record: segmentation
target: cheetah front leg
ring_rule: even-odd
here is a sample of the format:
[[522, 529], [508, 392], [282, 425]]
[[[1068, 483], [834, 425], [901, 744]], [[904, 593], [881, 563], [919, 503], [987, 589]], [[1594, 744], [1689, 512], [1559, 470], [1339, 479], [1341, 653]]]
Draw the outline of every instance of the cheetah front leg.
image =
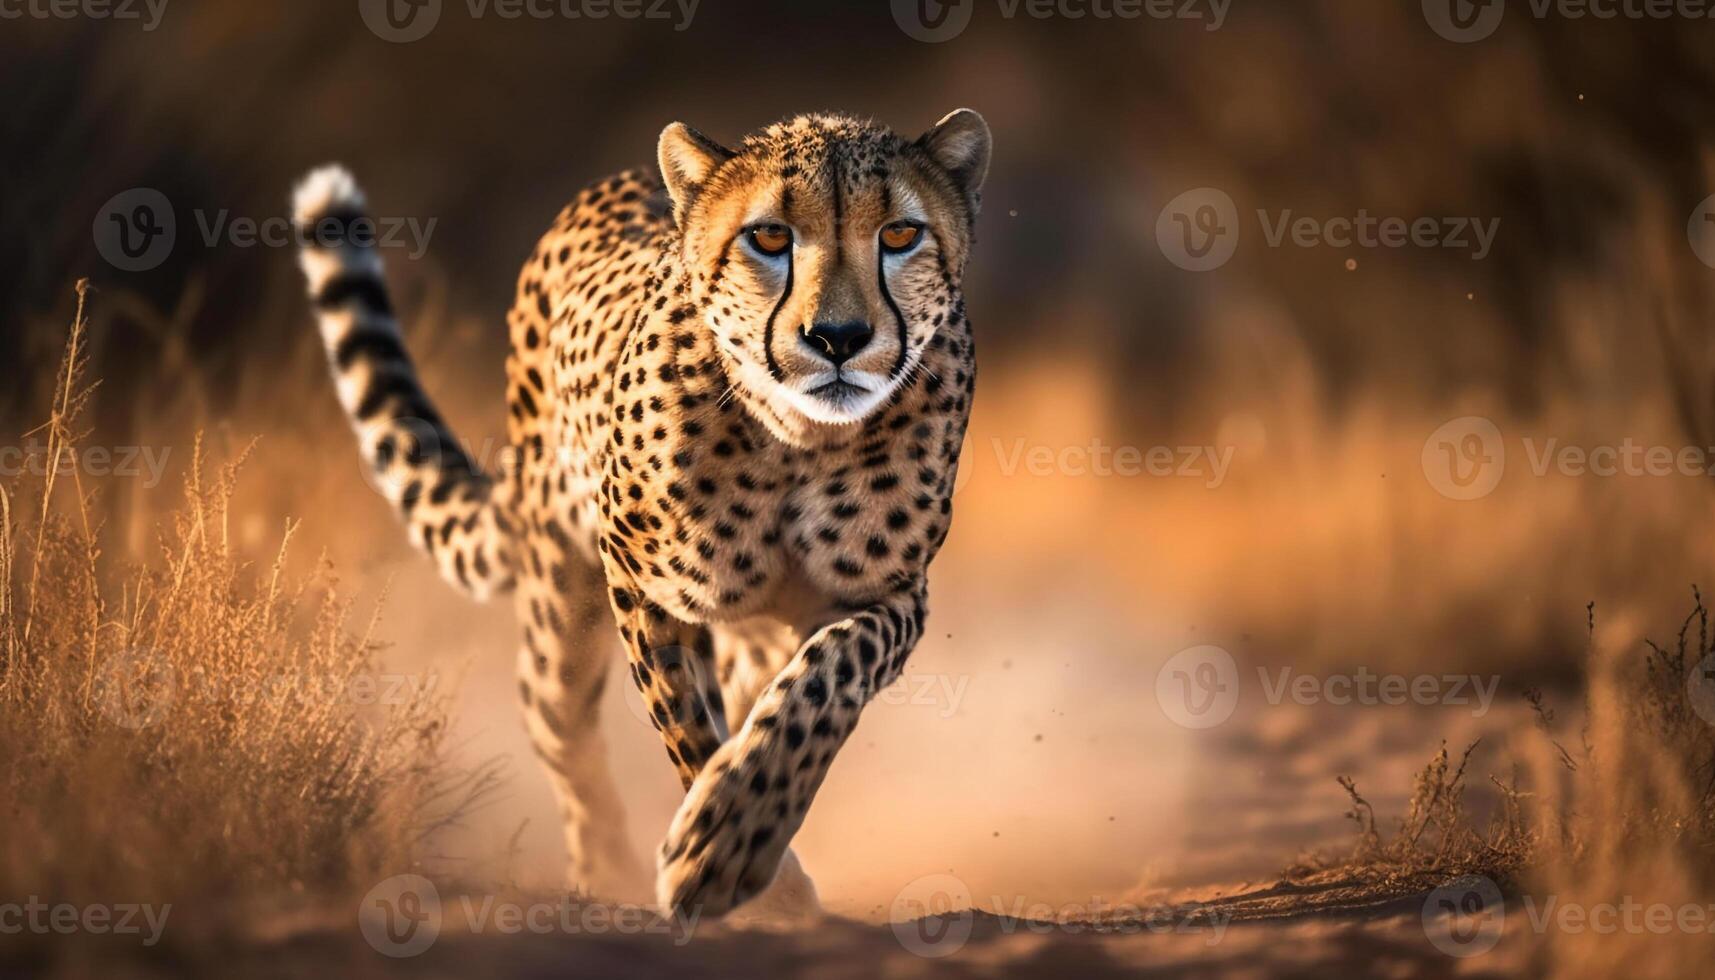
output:
[[610, 573], [610, 598], [629, 663], [630, 671], [650, 719], [662, 737], [670, 759], [687, 790], [727, 736], [727, 724], [713, 657], [713, 640], [707, 628], [677, 620], [633, 583]]
[[854, 728], [864, 705], [895, 679], [920, 636], [926, 609], [921, 582], [825, 627], [810, 636], [753, 707], [739, 732], [712, 754], [688, 790], [661, 848], [656, 894], [662, 907], [689, 914], [720, 916], [768, 888], [840, 746]]

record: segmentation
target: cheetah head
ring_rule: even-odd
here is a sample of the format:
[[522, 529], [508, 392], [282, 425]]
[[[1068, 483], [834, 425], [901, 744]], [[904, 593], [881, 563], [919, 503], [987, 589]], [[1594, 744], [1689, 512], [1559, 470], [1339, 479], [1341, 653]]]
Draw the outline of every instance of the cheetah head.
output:
[[964, 108], [948, 115], [917, 140], [904, 139], [882, 126], [844, 116], [806, 115], [776, 124], [730, 150], [678, 122], [668, 127], [659, 138], [659, 162], [680, 234], [679, 245], [695, 307], [703, 312], [736, 389], [748, 409], [784, 440], [803, 443], [822, 430], [856, 424], [875, 412], [909, 378], [936, 332], [963, 315], [961, 284], [991, 146], [990, 131], [979, 113]]

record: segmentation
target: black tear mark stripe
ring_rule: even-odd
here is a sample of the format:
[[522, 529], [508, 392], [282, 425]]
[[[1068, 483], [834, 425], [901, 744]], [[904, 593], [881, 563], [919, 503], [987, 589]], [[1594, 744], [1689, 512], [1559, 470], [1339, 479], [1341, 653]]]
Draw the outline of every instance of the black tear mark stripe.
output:
[[899, 307], [889, 291], [885, 271], [885, 255], [878, 255], [877, 274], [879, 291], [896, 319], [898, 339], [898, 350], [894, 366], [889, 373], [890, 379], [897, 377], [905, 365], [908, 347], [908, 333], [906, 321]]
[[393, 317], [393, 310], [384, 284], [377, 272], [345, 269], [331, 277], [320, 287], [314, 298], [314, 303], [321, 312], [334, 312], [354, 302], [364, 311], [376, 316]]
[[795, 260], [792, 254], [788, 251], [786, 281], [781, 297], [769, 315], [764, 334], [764, 349], [766, 365], [772, 377], [777, 381], [785, 381], [785, 375], [774, 354], [773, 347], [777, 319], [792, 292], [795, 275]]
[[[885, 266], [887, 254], [878, 244], [876, 252], [879, 290], [896, 319], [898, 339], [898, 350], [895, 363], [890, 372], [890, 378], [898, 376], [903, 369], [907, 359], [908, 337], [908, 330], [905, 318], [890, 292], [886, 281]], [[882, 198], [882, 213], [885, 219], [891, 216], [894, 203], [890, 183], [886, 182], [886, 174], [881, 188]]]

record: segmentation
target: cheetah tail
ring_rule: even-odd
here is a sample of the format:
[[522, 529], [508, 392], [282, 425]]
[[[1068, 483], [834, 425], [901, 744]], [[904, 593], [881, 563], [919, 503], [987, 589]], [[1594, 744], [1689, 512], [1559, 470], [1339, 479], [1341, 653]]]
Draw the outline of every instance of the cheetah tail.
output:
[[498, 483], [470, 458], [425, 394], [408, 354], [386, 290], [373, 221], [369, 219], [363, 194], [347, 170], [331, 165], [308, 174], [294, 191], [294, 217], [299, 231], [300, 257], [340, 400], [359, 439], [365, 477], [398, 511], [415, 545], [435, 559], [444, 578], [481, 600], [511, 590], [516, 565]]

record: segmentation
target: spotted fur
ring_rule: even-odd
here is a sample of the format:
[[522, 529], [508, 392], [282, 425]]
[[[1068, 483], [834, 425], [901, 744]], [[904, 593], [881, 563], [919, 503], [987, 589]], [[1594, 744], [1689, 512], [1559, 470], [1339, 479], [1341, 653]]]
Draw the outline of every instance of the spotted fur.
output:
[[[415, 382], [372, 251], [349, 244], [307, 250], [303, 258], [339, 390], [384, 491], [450, 580], [480, 597], [515, 587], [524, 636], [519, 671], [528, 727], [562, 799], [574, 880], [597, 891], [637, 874], [595, 720], [607, 663], [599, 636], [616, 621], [634, 681], [687, 791], [658, 855], [655, 893], [663, 907], [717, 916], [769, 889], [803, 903], [815, 894], [787, 849], [831, 763], [868, 701], [896, 678], [925, 627], [927, 569], [949, 531], [954, 479], [974, 386], [974, 351], [961, 288], [991, 142], [979, 115], [960, 109], [915, 141], [847, 115], [804, 115], [773, 125], [730, 150], [678, 123], [661, 134], [657, 174], [629, 171], [586, 189], [562, 212], [524, 267], [510, 318], [509, 434], [517, 465], [490, 477], [472, 466]], [[317, 172], [299, 190], [299, 222], [343, 224], [364, 213], [361, 196], [342, 170]], [[791, 244], [776, 255], [765, 250], [785, 229]]]

